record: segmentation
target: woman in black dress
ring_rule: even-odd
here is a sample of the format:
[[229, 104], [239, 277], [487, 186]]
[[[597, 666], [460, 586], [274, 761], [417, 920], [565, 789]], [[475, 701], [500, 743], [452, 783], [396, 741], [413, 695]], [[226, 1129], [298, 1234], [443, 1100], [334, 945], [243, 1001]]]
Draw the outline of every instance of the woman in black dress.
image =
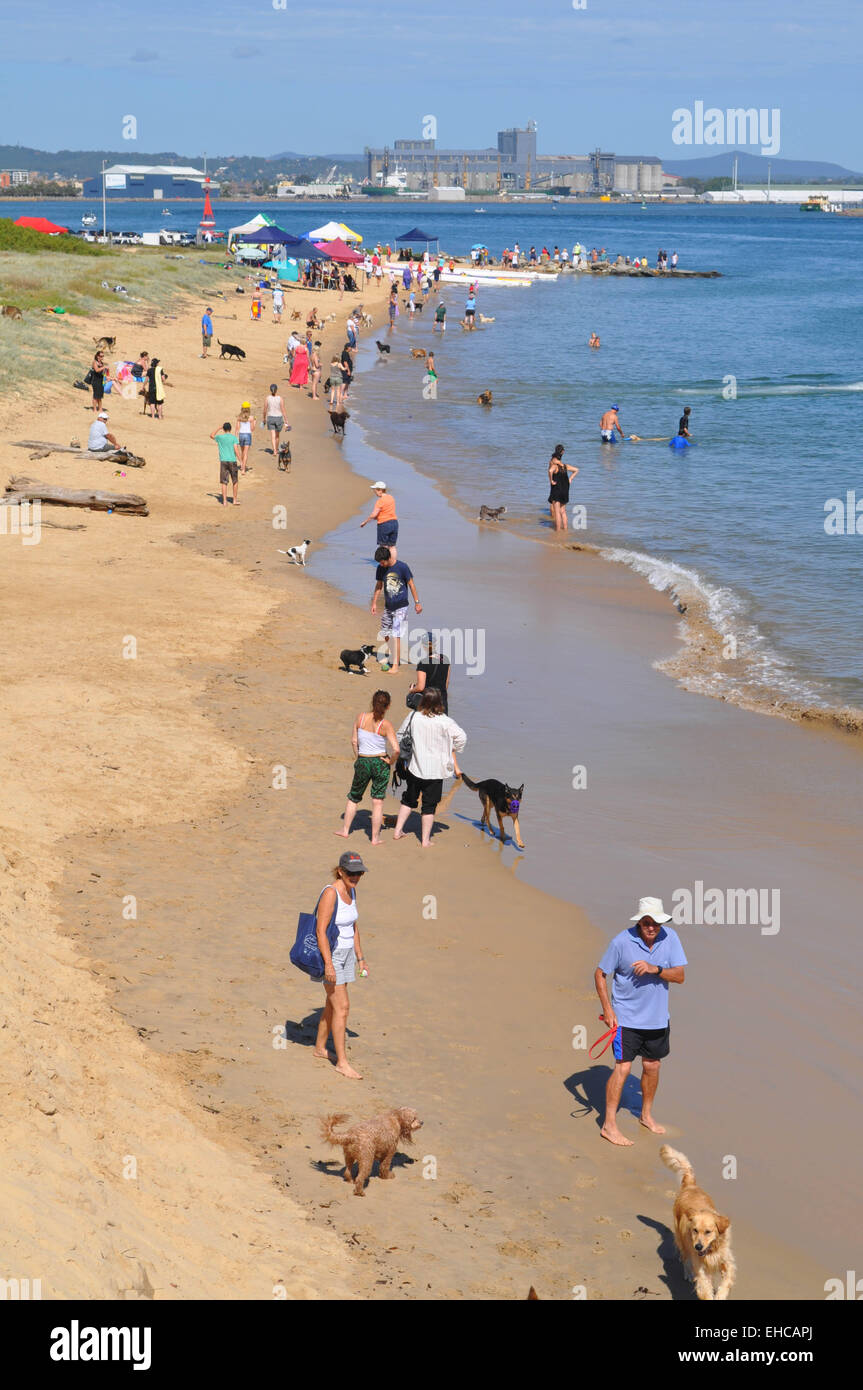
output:
[[554, 531], [568, 530], [567, 509], [571, 479], [579, 473], [578, 467], [563, 464], [564, 445], [557, 443], [548, 466], [548, 474], [550, 489], [548, 500]]

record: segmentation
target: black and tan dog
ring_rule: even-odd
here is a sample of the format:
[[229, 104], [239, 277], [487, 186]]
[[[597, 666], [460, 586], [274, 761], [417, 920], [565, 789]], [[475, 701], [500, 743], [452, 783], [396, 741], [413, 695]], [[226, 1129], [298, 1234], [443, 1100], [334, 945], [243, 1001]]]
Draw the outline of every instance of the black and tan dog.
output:
[[476, 783], [462, 773], [462, 780], [467, 787], [477, 792], [483, 805], [483, 815], [480, 824], [488, 827], [490, 833], [494, 833], [490, 823], [490, 815], [493, 808], [497, 816], [500, 832], [500, 838], [503, 843], [506, 838], [502, 817], [512, 817], [515, 842], [520, 849], [525, 848], [520, 833], [518, 814], [524, 790], [524, 784], [517, 789], [495, 779], [489, 779]]

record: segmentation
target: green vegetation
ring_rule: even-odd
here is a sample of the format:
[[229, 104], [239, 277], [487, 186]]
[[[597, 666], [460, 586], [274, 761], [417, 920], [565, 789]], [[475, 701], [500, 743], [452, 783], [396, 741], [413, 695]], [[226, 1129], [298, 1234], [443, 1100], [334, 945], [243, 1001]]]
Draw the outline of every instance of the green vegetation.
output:
[[0, 188], [0, 198], [4, 197], [13, 200], [20, 200], [28, 198], [46, 199], [51, 198], [66, 199], [79, 198], [80, 190], [76, 183], [60, 183], [47, 180], [35, 180], [27, 184]]
[[[141, 347], [139, 329], [131, 341], [127, 324], [150, 311], [156, 327], [161, 315], [184, 312], [184, 302], [202, 307], [224, 293], [233, 305], [235, 285], [245, 280], [246, 271], [222, 270], [224, 251], [193, 249], [184, 254], [163, 247], [103, 248], [76, 241], [82, 249], [97, 256], [88, 260], [50, 253], [67, 238], [50, 238], [15, 227], [15, 232], [38, 238], [38, 250], [0, 250], [0, 302], [22, 309], [23, 321], [0, 316], [0, 394], [33, 381], [69, 383], [88, 369], [90, 345], [82, 349], [74, 321], [84, 315], [91, 317], [93, 338], [103, 334], [118, 338], [118, 354], [136, 356]], [[151, 332], [148, 348], [158, 351], [157, 336]], [[116, 294], [112, 286], [125, 285], [128, 294]], [[65, 314], [45, 312], [60, 307]]]
[[105, 248], [84, 241], [79, 238], [67, 235], [50, 236], [26, 227], [18, 227], [11, 218], [0, 218], [0, 252], [47, 253], [78, 256], [104, 255]]

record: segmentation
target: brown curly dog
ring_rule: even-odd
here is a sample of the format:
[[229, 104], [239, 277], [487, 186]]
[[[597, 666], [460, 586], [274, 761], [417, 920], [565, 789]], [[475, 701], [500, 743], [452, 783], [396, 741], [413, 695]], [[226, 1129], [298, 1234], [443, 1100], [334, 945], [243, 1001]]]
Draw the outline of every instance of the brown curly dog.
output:
[[379, 1161], [379, 1176], [383, 1179], [394, 1178], [391, 1165], [400, 1142], [411, 1143], [413, 1132], [423, 1127], [415, 1109], [403, 1107], [394, 1109], [357, 1124], [343, 1133], [335, 1133], [335, 1128], [349, 1118], [346, 1114], [339, 1113], [328, 1115], [321, 1120], [321, 1135], [325, 1142], [343, 1149], [345, 1162], [344, 1181], [352, 1181], [354, 1163], [359, 1165], [354, 1187], [354, 1196], [364, 1196], [364, 1186], [370, 1176], [375, 1159]]

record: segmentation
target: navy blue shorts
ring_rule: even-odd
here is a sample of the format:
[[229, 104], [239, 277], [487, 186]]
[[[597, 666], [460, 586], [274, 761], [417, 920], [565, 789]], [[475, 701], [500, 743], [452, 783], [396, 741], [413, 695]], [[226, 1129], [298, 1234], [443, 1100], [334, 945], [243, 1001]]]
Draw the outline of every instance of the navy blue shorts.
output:
[[398, 538], [398, 521], [393, 521], [377, 525], [377, 545], [395, 545]]
[[633, 1062], [639, 1055], [642, 1059], [659, 1061], [670, 1054], [670, 1024], [663, 1029], [642, 1030], [618, 1026], [613, 1037], [612, 1046], [615, 1060], [619, 1062]]

